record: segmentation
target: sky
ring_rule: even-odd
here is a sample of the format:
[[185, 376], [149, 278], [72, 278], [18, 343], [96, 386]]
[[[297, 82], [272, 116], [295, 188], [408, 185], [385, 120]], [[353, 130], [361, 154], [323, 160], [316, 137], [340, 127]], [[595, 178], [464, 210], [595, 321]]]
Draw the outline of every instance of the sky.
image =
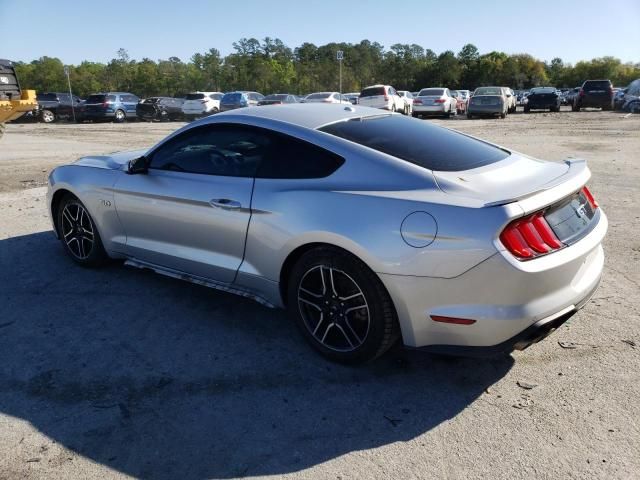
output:
[[362, 1], [348, 0], [272, 0], [268, 1], [160, 0], [0, 0], [0, 58], [28, 62], [43, 56], [59, 57], [65, 64], [76, 64], [84, 60], [106, 62], [115, 57], [118, 48], [125, 48], [132, 59], [164, 59], [175, 56], [187, 62], [194, 53], [216, 48], [224, 55], [233, 52], [233, 42], [243, 37], [279, 38], [292, 49], [306, 41], [320, 45], [332, 42], [358, 43], [362, 38], [378, 42], [388, 48], [395, 43], [415, 43], [439, 53], [448, 50], [458, 52], [463, 45], [473, 42], [482, 54], [495, 50], [511, 53], [528, 53], [546, 62], [557, 56], [570, 63], [610, 55], [627, 62], [640, 62], [640, 0], [566, 0], [548, 1], [459, 0], [452, 2], [425, 0]]

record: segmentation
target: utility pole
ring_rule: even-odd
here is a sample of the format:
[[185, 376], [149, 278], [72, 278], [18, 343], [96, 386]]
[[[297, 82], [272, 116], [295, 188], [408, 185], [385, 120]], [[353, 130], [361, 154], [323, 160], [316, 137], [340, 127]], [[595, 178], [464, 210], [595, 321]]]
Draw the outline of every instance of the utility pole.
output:
[[74, 124], [76, 121], [74, 102], [71, 87], [70, 80], [69, 67], [65, 65], [64, 70], [64, 71], [67, 77], [69, 90], [72, 113]]
[[342, 96], [342, 62], [344, 57], [344, 53], [342, 50], [338, 50], [337, 53], [337, 59], [339, 62], [339, 92]]

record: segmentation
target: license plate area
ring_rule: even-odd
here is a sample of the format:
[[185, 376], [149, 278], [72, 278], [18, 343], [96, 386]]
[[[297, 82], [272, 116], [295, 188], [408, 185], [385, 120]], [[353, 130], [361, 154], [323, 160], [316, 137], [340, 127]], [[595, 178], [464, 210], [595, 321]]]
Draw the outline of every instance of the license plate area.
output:
[[545, 218], [557, 237], [564, 243], [569, 245], [576, 242], [588, 234], [595, 226], [599, 215], [599, 211], [593, 208], [583, 191], [582, 190], [559, 203], [549, 208], [545, 213]]

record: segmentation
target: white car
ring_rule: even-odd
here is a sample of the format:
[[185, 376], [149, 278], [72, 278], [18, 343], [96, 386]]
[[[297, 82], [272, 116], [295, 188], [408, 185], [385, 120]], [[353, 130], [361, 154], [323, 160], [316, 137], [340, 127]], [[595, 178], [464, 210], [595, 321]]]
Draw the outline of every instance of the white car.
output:
[[516, 111], [517, 107], [517, 98], [515, 93], [511, 88], [507, 87], [502, 87], [505, 91], [505, 96], [507, 100], [508, 109], [508, 113], [513, 113]]
[[308, 95], [303, 99], [302, 103], [318, 103], [341, 104], [345, 104], [352, 105], [348, 98], [344, 95], [342, 95], [338, 92], [316, 92]]
[[423, 88], [418, 95], [413, 101], [413, 117], [420, 117], [430, 115], [436, 115], [448, 117], [457, 115], [457, 99], [453, 97], [449, 89], [441, 86], [436, 88]]
[[397, 93], [404, 99], [405, 103], [405, 112], [403, 112], [407, 115], [412, 115], [414, 95], [409, 91], [406, 91], [402, 90]]
[[220, 101], [223, 95], [221, 92], [201, 92], [199, 91], [185, 95], [185, 101], [182, 106], [182, 111], [186, 119], [193, 119], [211, 114], [218, 113], [220, 110]]
[[388, 110], [392, 112], [406, 112], [406, 104], [404, 100], [392, 86], [388, 85], [375, 85], [364, 88], [360, 94], [358, 104], [362, 106]]

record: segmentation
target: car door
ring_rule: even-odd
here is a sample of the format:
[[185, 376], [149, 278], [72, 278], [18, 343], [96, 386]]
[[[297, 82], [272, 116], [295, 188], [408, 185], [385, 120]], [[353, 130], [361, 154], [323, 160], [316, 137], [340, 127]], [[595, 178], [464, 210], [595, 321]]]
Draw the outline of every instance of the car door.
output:
[[251, 213], [251, 201], [255, 173], [264, 149], [268, 148], [268, 137], [247, 127], [217, 124], [192, 128], [162, 144], [148, 155], [148, 173], [123, 175], [115, 187], [115, 205], [126, 235], [125, 253], [133, 258], [173, 270], [220, 282], [232, 283], [243, 258], [245, 239]]

